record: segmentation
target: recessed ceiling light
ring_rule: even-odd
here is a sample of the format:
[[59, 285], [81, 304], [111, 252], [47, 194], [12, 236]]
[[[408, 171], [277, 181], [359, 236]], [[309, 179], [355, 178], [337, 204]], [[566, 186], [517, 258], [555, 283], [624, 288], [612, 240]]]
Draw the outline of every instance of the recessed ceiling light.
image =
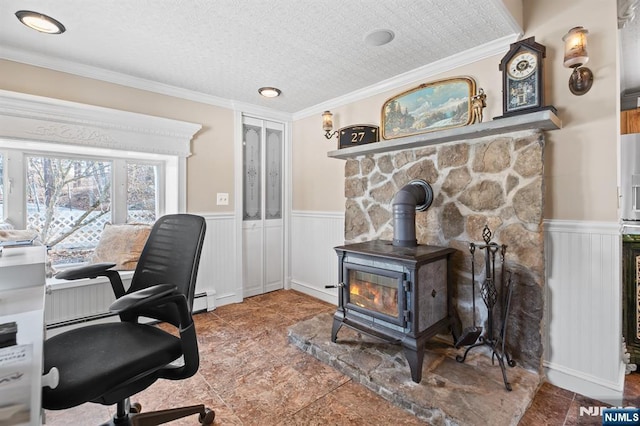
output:
[[259, 94], [263, 96], [268, 98], [272, 98], [280, 96], [281, 92], [282, 91], [274, 87], [260, 87], [262, 88], [258, 89]]
[[379, 29], [371, 32], [365, 36], [364, 40], [367, 45], [374, 46], [381, 46], [387, 44], [393, 40], [395, 36], [394, 32], [390, 30], [384, 29]]
[[40, 32], [50, 34], [60, 34], [66, 31], [64, 25], [55, 19], [43, 14], [36, 12], [24, 10], [20, 10], [15, 13], [16, 17], [26, 26]]

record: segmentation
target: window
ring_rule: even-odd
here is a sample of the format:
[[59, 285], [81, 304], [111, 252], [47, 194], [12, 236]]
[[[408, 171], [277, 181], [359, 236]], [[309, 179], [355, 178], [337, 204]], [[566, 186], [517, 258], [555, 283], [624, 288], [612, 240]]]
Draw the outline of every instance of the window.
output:
[[3, 156], [1, 152], [0, 155], [0, 223], [4, 217], [4, 165]]
[[[123, 152], [85, 147], [67, 148], [36, 143], [27, 143], [27, 149], [18, 149], [9, 141], [0, 140], [0, 218], [8, 218], [16, 228], [33, 230], [38, 233], [42, 242], [49, 247], [49, 254], [54, 266], [61, 267], [90, 261], [106, 223], [152, 223], [163, 213], [176, 211], [175, 202], [165, 202], [167, 192], [176, 193], [177, 183], [176, 165], [177, 157], [146, 153], [126, 153], [128, 158], [122, 158]], [[14, 184], [14, 190], [5, 196], [2, 175]]]
[[[117, 225], [129, 222], [151, 222], [161, 215], [186, 211], [186, 165], [194, 135], [202, 128], [201, 124], [8, 91], [0, 91], [0, 203], [0, 219], [8, 221], [17, 229], [26, 229], [32, 223], [45, 231], [54, 244], [53, 250], [61, 250], [65, 244], [73, 245], [75, 251], [90, 250], [98, 241], [80, 241], [88, 238], [87, 229], [105, 219]], [[62, 168], [56, 171], [60, 180], [55, 198], [50, 192], [56, 188], [51, 177], [43, 174], [53, 172], [53, 166]], [[68, 215], [66, 229], [55, 228], [54, 221]], [[46, 212], [47, 202], [52, 213], [48, 223]], [[87, 258], [84, 254], [76, 259], [75, 252], [73, 261]]]
[[112, 165], [111, 161], [88, 159], [60, 158], [45, 156], [27, 156], [27, 178], [26, 195], [27, 229], [37, 231], [43, 243], [50, 247], [49, 253], [53, 264], [77, 263], [86, 261], [96, 246], [105, 223], [111, 221], [111, 207]]
[[127, 165], [127, 223], [152, 223], [157, 219], [158, 201], [157, 197], [158, 187], [158, 169], [157, 165], [128, 162]]

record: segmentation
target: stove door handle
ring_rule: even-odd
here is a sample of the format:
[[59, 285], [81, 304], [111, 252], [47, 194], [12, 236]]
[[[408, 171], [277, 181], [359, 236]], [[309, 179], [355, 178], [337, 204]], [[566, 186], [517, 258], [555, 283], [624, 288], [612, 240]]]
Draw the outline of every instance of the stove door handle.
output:
[[325, 285], [325, 288], [341, 288], [345, 286], [343, 282], [340, 282], [340, 283], [333, 285]]

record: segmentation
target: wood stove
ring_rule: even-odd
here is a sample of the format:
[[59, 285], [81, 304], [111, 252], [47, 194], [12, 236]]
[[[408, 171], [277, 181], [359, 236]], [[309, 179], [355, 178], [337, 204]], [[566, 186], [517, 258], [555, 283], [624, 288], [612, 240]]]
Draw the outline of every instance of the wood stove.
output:
[[452, 323], [452, 295], [449, 260], [455, 249], [425, 245], [418, 245], [411, 247], [394, 246], [391, 241], [376, 240], [335, 247], [339, 260], [339, 298], [332, 329], [332, 341], [336, 343], [338, 330], [344, 325], [402, 346], [410, 367], [412, 380], [417, 383], [421, 381], [425, 342], [440, 332], [446, 332]]

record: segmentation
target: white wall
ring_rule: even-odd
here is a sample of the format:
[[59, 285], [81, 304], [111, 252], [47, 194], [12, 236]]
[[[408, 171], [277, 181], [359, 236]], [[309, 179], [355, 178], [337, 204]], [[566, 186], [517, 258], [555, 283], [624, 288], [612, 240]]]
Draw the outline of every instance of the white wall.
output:
[[[542, 330], [544, 346], [543, 363], [547, 378], [551, 383], [598, 400], [615, 404], [621, 402], [625, 370], [621, 358], [621, 315], [603, 315], [603, 313], [621, 313], [621, 242], [618, 223], [612, 222], [595, 222], [547, 220], [545, 224], [545, 261], [546, 275], [544, 325]], [[325, 284], [337, 283], [337, 257], [332, 248], [343, 243], [343, 214], [337, 213], [293, 211], [292, 288], [334, 304], [338, 303], [335, 289], [324, 289]]]
[[[597, 0], [558, 1], [554, 0], [528, 0], [523, 2], [523, 37], [533, 37], [546, 47], [545, 71], [546, 103], [555, 106], [562, 121], [562, 129], [545, 133], [545, 218], [553, 225], [563, 223], [572, 229], [570, 238], [557, 228], [550, 227], [546, 234], [554, 257], [547, 256], [549, 299], [545, 303], [551, 315], [548, 331], [546, 366], [548, 378], [554, 384], [590, 396], [619, 396], [623, 383], [619, 341], [621, 334], [620, 275], [621, 261], [617, 219], [617, 142], [619, 138], [619, 73], [617, 53], [618, 40], [616, 2]], [[315, 115], [300, 117], [294, 121], [293, 166], [294, 195], [293, 206], [296, 211], [344, 211], [344, 165], [342, 160], [326, 159], [326, 152], [335, 149], [333, 144], [322, 140], [320, 110]], [[580, 25], [589, 29], [590, 66], [596, 77], [591, 91], [583, 96], [573, 96], [567, 87], [570, 71], [563, 67], [563, 35], [571, 28]], [[500, 54], [436, 75], [427, 76], [416, 84], [456, 75], [471, 75], [488, 95], [485, 121], [501, 113]], [[402, 91], [400, 87], [348, 104], [331, 106], [337, 128], [356, 123], [379, 123], [380, 108], [385, 99]], [[308, 287], [320, 288], [326, 277], [304, 278]], [[327, 244], [319, 238], [306, 240], [306, 245]], [[583, 255], [581, 260], [570, 258], [578, 248]], [[592, 243], [600, 238], [606, 247]], [[606, 223], [604, 234], [601, 226], [593, 223]], [[317, 231], [305, 229], [305, 233], [313, 235]], [[293, 274], [292, 280], [302, 279]], [[594, 281], [597, 273], [601, 281]]]
[[601, 401], [620, 404], [622, 395], [625, 369], [622, 363], [621, 338], [621, 277], [622, 265], [621, 240], [618, 223], [612, 222], [595, 222], [548, 220], [545, 224], [545, 256], [547, 285], [545, 291], [544, 365], [549, 382]]
[[313, 296], [330, 303], [337, 304], [337, 290], [333, 288], [327, 289], [325, 285], [334, 285], [338, 283], [338, 259], [333, 247], [344, 244], [344, 213], [300, 211], [293, 211], [291, 227], [291, 288]]
[[[194, 310], [212, 310], [218, 306], [242, 301], [242, 284], [235, 282], [235, 267], [236, 269], [234, 215], [220, 213], [200, 214], [205, 218], [207, 227], [196, 285], [196, 298], [194, 302]], [[108, 314], [108, 306], [115, 300], [110, 285], [106, 277], [93, 280], [83, 280], [57, 283], [49, 286], [46, 298], [45, 321], [47, 325]], [[123, 277], [124, 284], [127, 288], [130, 280]], [[132, 272], [125, 272], [125, 276], [131, 276]]]
[[[579, 221], [616, 221], [616, 140], [618, 132], [618, 70], [616, 60], [617, 32], [615, 28], [616, 2], [593, 0], [566, 1], [548, 0], [523, 1], [523, 25], [526, 37], [535, 36], [537, 41], [547, 46], [547, 100], [558, 108], [564, 129], [549, 134], [545, 163], [546, 184], [545, 218], [575, 221], [574, 238], [595, 238], [600, 232]], [[188, 159], [188, 211], [228, 212], [230, 207], [215, 205], [215, 192], [228, 192], [233, 206], [233, 112], [229, 109], [206, 105], [8, 61], [0, 60], [0, 88], [200, 123], [204, 125], [192, 144], [193, 155]], [[333, 294], [322, 287], [338, 275], [329, 269], [336, 259], [330, 248], [342, 242], [342, 231], [333, 230], [335, 217], [312, 214], [315, 211], [344, 211], [343, 187], [335, 185], [342, 181], [344, 166], [341, 160], [326, 159], [325, 152], [335, 148], [335, 142], [326, 142], [322, 136], [319, 110], [316, 116], [294, 122], [293, 218], [297, 230], [292, 230], [291, 286], [329, 300]], [[579, 292], [581, 283], [577, 278], [585, 268], [605, 271], [607, 267], [611, 276], [610, 285], [619, 291], [619, 248], [617, 259], [602, 259], [606, 251], [590, 248], [590, 263], [564, 263], [561, 258], [548, 258], [550, 297], [547, 306], [550, 310], [548, 366], [550, 379], [564, 388], [562, 377], [580, 378], [574, 390], [587, 394], [586, 389], [590, 383], [617, 388], [623, 380], [614, 377], [619, 364], [615, 351], [602, 343], [621, 334], [621, 328], [614, 325], [621, 315], [620, 305], [611, 300], [591, 299], [591, 315], [601, 328], [588, 330], [581, 321], [571, 316], [571, 308], [588, 306], [575, 302], [577, 295], [562, 292], [571, 289]], [[210, 216], [207, 221], [212, 230], [221, 227], [208, 243], [212, 251], [203, 255], [199, 288], [214, 294], [214, 303], [223, 304], [241, 298], [233, 274], [234, 266], [215, 259], [217, 254], [230, 252], [235, 240], [226, 239], [234, 233], [231, 218]], [[562, 37], [567, 29], [581, 24], [590, 30], [590, 65], [596, 76], [591, 92], [581, 97], [572, 96], [566, 87], [570, 72], [562, 66]], [[446, 75], [472, 75], [490, 96], [486, 116], [491, 118], [500, 107], [500, 78], [497, 68], [500, 55], [453, 71]], [[379, 119], [379, 108], [386, 97], [399, 92], [392, 90], [366, 102], [331, 108], [342, 126], [354, 123], [376, 123]], [[593, 334], [594, 338], [578, 341], [582, 365], [573, 358], [572, 341], [557, 337], [568, 331], [582, 335]], [[562, 231], [548, 229], [556, 257], [569, 248], [562, 242]], [[313, 262], [300, 249], [308, 249], [319, 256]], [[568, 314], [566, 326], [552, 322]], [[610, 372], [593, 367], [605, 363], [614, 370]]]

